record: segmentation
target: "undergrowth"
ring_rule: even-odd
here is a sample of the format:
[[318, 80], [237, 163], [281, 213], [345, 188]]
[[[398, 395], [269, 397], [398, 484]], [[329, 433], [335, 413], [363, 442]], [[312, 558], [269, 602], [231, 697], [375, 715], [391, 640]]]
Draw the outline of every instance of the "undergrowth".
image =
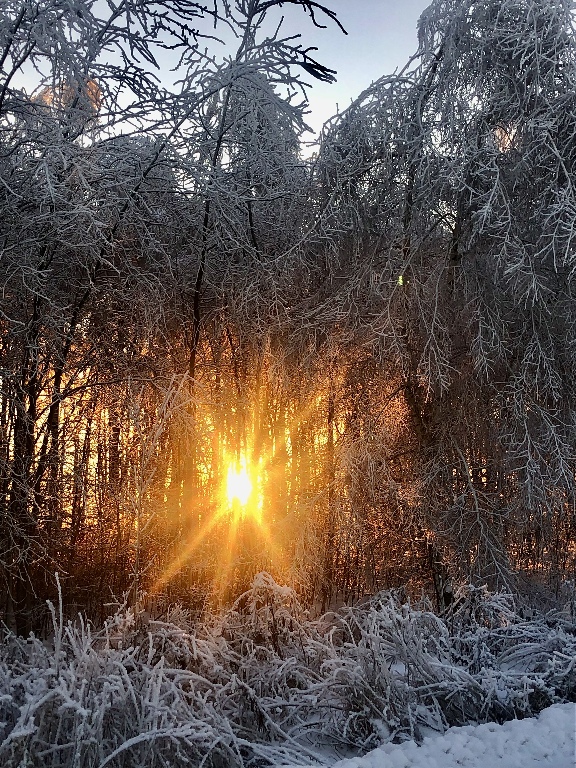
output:
[[468, 587], [462, 589], [450, 611], [440, 618], [426, 604], [411, 606], [394, 593], [380, 593], [364, 604], [311, 620], [291, 589], [277, 585], [268, 574], [257, 575], [251, 588], [228, 610], [199, 624], [178, 608], [164, 621], [152, 621], [127, 609], [113, 616], [98, 633], [85, 622], [67, 623], [53, 610], [54, 635], [50, 642], [7, 634], [0, 654], [0, 765], [12, 768], [170, 768], [187, 765], [227, 768], [322, 764], [339, 757], [362, 753], [389, 740], [419, 739], [427, 729], [444, 730], [447, 726], [533, 716], [551, 703], [576, 700], [576, 625], [571, 612], [556, 612], [525, 620], [516, 612], [511, 596]]

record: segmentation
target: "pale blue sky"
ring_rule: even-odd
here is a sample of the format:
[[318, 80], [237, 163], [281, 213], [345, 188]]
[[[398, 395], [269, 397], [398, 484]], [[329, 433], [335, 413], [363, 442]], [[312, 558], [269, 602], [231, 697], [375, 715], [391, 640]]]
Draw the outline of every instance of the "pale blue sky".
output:
[[349, 35], [344, 35], [334, 23], [327, 23], [327, 29], [316, 29], [300, 9], [287, 6], [274, 12], [279, 17], [285, 15], [284, 34], [301, 33], [303, 46], [314, 45], [318, 47], [315, 57], [324, 65], [337, 70], [337, 82], [331, 85], [316, 81], [309, 93], [311, 113], [307, 121], [315, 131], [319, 131], [324, 121], [336, 113], [338, 104], [340, 110], [344, 109], [373, 81], [402, 67], [417, 48], [417, 19], [432, 0], [325, 0], [324, 5], [335, 11]]

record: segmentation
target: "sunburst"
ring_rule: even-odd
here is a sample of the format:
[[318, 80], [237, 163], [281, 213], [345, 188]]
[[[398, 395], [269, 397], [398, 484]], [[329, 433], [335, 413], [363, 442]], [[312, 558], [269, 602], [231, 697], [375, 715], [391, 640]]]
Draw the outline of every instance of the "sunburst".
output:
[[232, 465], [228, 468], [226, 489], [228, 501], [231, 505], [238, 503], [242, 506], [246, 506], [252, 494], [253, 485], [245, 465], [236, 466]]

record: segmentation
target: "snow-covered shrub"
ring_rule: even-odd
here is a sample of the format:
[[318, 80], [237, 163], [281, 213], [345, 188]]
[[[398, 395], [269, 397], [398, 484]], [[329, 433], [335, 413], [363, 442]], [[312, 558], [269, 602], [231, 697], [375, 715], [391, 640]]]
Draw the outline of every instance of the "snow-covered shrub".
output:
[[467, 586], [460, 591], [450, 611], [441, 618], [424, 607], [414, 609], [407, 605], [399, 605], [391, 595], [377, 595], [368, 606], [348, 610], [349, 621], [353, 620], [362, 639], [359, 644], [376, 648], [375, 658], [393, 670], [393, 683], [399, 689], [394, 701], [404, 700], [401, 723], [417, 736], [421, 724], [439, 728], [471, 722], [498, 721], [533, 715], [554, 702], [576, 699], [576, 626], [563, 615], [550, 613], [527, 622], [516, 614], [511, 595], [491, 594], [486, 590]]
[[172, 614], [180, 623], [154, 621], [128, 610], [118, 614], [98, 633], [82, 622], [67, 625], [53, 612], [54, 632], [50, 642], [7, 635], [0, 651], [0, 765], [10, 768], [169, 768], [186, 764], [216, 768], [320, 762], [368, 750], [383, 741], [421, 736], [424, 728], [444, 729], [448, 725], [531, 716], [552, 702], [576, 699], [576, 627], [568, 614], [549, 614], [527, 621], [517, 615], [510, 597], [468, 587], [459, 592], [450, 612], [440, 618], [425, 604], [412, 607], [397, 593], [381, 593], [364, 604], [311, 620], [291, 589], [277, 585], [268, 574], [258, 574], [251, 588], [222, 614], [197, 622], [181, 611]]

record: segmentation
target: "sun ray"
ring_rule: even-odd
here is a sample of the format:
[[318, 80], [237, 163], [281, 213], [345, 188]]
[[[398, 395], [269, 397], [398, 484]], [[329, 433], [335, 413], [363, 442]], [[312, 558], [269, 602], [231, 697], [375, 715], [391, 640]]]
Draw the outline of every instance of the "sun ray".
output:
[[[293, 522], [289, 509], [277, 504], [277, 491], [274, 478], [281, 456], [289, 468], [293, 458], [292, 434], [287, 422], [283, 422], [282, 427], [272, 435], [270, 445], [256, 450], [255, 446], [256, 436], [250, 433], [242, 439], [242, 446], [239, 451], [235, 436], [220, 433], [218, 437], [216, 473], [209, 457], [200, 470], [205, 483], [213, 490], [199, 506], [208, 505], [202, 511], [202, 520], [199, 528], [184, 537], [178, 552], [164, 567], [152, 587], [151, 592], [158, 594], [186, 567], [199, 568], [204, 574], [211, 573], [214, 596], [218, 601], [263, 568], [284, 574], [288, 568], [292, 550]], [[318, 396], [288, 418], [296, 424], [306, 421], [318, 403]], [[284, 469], [282, 482], [288, 484], [283, 493], [290, 497], [289, 477]]]
[[204, 523], [194, 538], [188, 543], [184, 547], [175, 558], [173, 558], [156, 581], [151, 589], [152, 593], [157, 593], [175, 576], [189, 558], [221, 520], [225, 517], [226, 513], [225, 509], [219, 509]]

